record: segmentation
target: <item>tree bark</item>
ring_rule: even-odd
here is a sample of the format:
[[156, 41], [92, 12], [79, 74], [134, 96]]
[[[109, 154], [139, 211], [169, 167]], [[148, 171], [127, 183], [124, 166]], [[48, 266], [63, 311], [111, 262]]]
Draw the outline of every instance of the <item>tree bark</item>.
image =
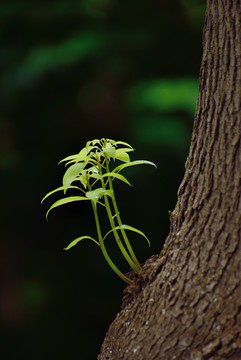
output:
[[185, 167], [185, 176], [179, 188], [177, 204], [171, 216], [171, 224], [170, 233], [160, 254], [149, 259], [133, 283], [126, 288], [121, 311], [108, 329], [98, 360], [120, 360], [189, 359], [193, 360], [212, 359], [241, 359], [241, 103], [241, 5], [239, 0], [208, 0], [203, 37], [203, 56], [201, 65], [199, 82], [200, 86], [194, 126], [189, 154]]

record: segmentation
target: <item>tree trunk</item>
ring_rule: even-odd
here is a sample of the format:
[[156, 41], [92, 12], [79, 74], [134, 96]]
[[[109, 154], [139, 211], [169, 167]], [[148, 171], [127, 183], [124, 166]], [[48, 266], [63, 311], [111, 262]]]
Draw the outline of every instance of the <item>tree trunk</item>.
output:
[[150, 259], [133, 283], [126, 288], [122, 309], [110, 327], [102, 346], [102, 353], [98, 356], [99, 360], [113, 359], [120, 360], [189, 359], [193, 360], [210, 359], [241, 359], [241, 113], [241, 9], [240, 0], [208, 0], [206, 14], [203, 39], [203, 56], [200, 73], [200, 87], [192, 139], [184, 177], [179, 189], [177, 204], [171, 216], [171, 229], [161, 254]]

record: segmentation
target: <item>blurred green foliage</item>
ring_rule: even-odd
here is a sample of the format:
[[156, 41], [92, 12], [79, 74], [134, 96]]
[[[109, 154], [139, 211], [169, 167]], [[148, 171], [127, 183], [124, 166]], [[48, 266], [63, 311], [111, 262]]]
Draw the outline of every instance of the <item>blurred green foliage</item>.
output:
[[36, 76], [44, 75], [45, 71], [57, 68], [63, 66], [70, 65], [86, 58], [90, 56], [95, 56], [96, 52], [100, 51], [103, 47], [106, 42], [106, 38], [104, 34], [103, 35], [96, 33], [88, 33], [82, 34], [67, 40], [63, 42], [59, 45], [51, 46], [45, 46], [47, 47], [33, 49], [28, 55], [26, 59], [21, 66], [19, 70], [29, 75]]
[[186, 111], [192, 116], [193, 116], [195, 109], [196, 101], [198, 93], [198, 83], [196, 78], [186, 78], [182, 79], [168, 79], [146, 82], [136, 86], [128, 95], [129, 107], [139, 110], [147, 110], [159, 112], [173, 112], [181, 110]]
[[[193, 116], [195, 109], [198, 92], [198, 83], [196, 78], [184, 78], [182, 79], [166, 79], [142, 83], [137, 85], [127, 93], [127, 107], [132, 113], [136, 113], [133, 119], [131, 129], [133, 134], [138, 140], [144, 144], [161, 144], [168, 147], [170, 151], [184, 150], [189, 139], [188, 129], [180, 114], [182, 112]], [[144, 112], [148, 115], [143, 116]], [[179, 112], [179, 117], [177, 116]]]
[[161, 143], [163, 147], [167, 147], [171, 151], [175, 151], [184, 149], [189, 139], [187, 130], [185, 126], [179, 117], [169, 116], [165, 116], [157, 117], [153, 117], [144, 118], [146, 117], [139, 118], [139, 122], [138, 127], [132, 125], [132, 131], [136, 138], [146, 146], [151, 145], [157, 145]]
[[[152, 247], [147, 249], [146, 244], [138, 241], [137, 255], [143, 262], [154, 253], [159, 253], [169, 229], [168, 210], [174, 209], [178, 185], [182, 178], [191, 135], [198, 88], [198, 78], [202, 48], [202, 30], [205, 7], [205, 0], [131, 0], [65, 0], [21, 1], [5, 0], [0, 3], [1, 37], [1, 69], [0, 90], [1, 94], [0, 155], [2, 220], [1, 255], [3, 286], [1, 290], [0, 315], [4, 328], [3, 357], [11, 360], [17, 357], [41, 359], [47, 354], [60, 359], [79, 357], [86, 360], [96, 358], [107, 328], [119, 310], [123, 286], [107, 267], [97, 249], [86, 243], [67, 254], [62, 249], [72, 239], [85, 232], [95, 236], [90, 208], [74, 206], [56, 212], [47, 225], [40, 200], [45, 193], [60, 185], [59, 180], [62, 169], [56, 169], [56, 163], [68, 154], [78, 152], [90, 138], [117, 138], [131, 143], [137, 149], [133, 158], [150, 160], [158, 164], [158, 172], [153, 173], [150, 169], [143, 169], [141, 178], [137, 170], [128, 173], [134, 186], [132, 191], [117, 184], [119, 205], [126, 217], [124, 220], [143, 230], [151, 240]], [[124, 271], [129, 271], [118, 260], [118, 251], [109, 238], [108, 246], [112, 257]], [[106, 279], [101, 284], [100, 277]]]

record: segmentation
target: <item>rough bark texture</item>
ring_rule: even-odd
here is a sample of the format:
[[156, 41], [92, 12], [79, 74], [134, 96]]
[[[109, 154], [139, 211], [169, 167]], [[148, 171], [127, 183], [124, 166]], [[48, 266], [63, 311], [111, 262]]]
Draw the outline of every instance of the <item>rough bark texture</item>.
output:
[[126, 288], [122, 309], [110, 327], [103, 344], [99, 360], [120, 360], [189, 359], [193, 360], [210, 359], [241, 359], [241, 186], [241, 24], [241, 6], [239, 0], [209, 0], [207, 4], [203, 41], [203, 56], [200, 73], [200, 88], [191, 145], [184, 178], [179, 188], [177, 204], [171, 216], [171, 230], [160, 255], [149, 259], [140, 275], [135, 278], [134, 283]]

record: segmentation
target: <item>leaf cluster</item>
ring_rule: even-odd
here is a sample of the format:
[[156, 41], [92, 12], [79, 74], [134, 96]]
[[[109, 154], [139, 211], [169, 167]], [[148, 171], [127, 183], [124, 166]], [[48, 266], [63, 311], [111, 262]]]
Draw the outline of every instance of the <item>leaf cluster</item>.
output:
[[[131, 281], [115, 267], [105, 249], [104, 241], [109, 234], [113, 233], [117, 243], [123, 255], [134, 271], [139, 271], [141, 267], [133, 251], [126, 234], [126, 230], [136, 232], [145, 238], [150, 246], [150, 242], [143, 232], [131, 226], [122, 223], [116, 201], [113, 186], [113, 181], [117, 179], [131, 186], [129, 181], [120, 173], [125, 168], [138, 165], [145, 164], [156, 166], [153, 162], [142, 160], [131, 161], [129, 153], [134, 151], [133, 147], [125, 142], [101, 138], [103, 139], [95, 139], [87, 142], [85, 147], [77, 154], [68, 156], [59, 162], [65, 162], [68, 167], [64, 174], [62, 181], [62, 186], [48, 193], [43, 199], [43, 201], [51, 195], [60, 191], [66, 195], [67, 190], [72, 189], [76, 189], [81, 192], [81, 196], [73, 196], [65, 197], [53, 203], [46, 214], [46, 219], [51, 210], [59, 206], [76, 201], [91, 201], [95, 219], [98, 237], [98, 241], [91, 237], [86, 235], [79, 237], [71, 242], [64, 250], [70, 249], [83, 239], [88, 239], [93, 241], [100, 246], [104, 256], [111, 267], [126, 283]], [[106, 209], [111, 228], [104, 236], [102, 236], [97, 209], [97, 204], [102, 205]], [[122, 163], [111, 170], [109, 165], [111, 161], [115, 162], [117, 160]], [[125, 247], [122, 243], [118, 231], [120, 231], [124, 241]], [[112, 209], [108, 199], [109, 197], [112, 204]]]
[[[112, 196], [112, 191], [105, 188], [109, 180], [109, 178], [112, 180], [117, 179], [131, 186], [130, 182], [119, 173], [125, 168], [137, 165], [146, 164], [157, 166], [152, 162], [144, 160], [131, 161], [128, 153], [134, 151], [133, 147], [127, 143], [122, 141], [116, 141], [109, 139], [97, 139], [87, 142], [85, 147], [77, 154], [68, 156], [60, 161], [59, 163], [66, 162], [66, 166], [70, 165], [64, 174], [62, 182], [63, 185], [48, 193], [42, 200], [42, 202], [51, 195], [62, 190], [65, 195], [68, 189], [79, 189], [85, 196], [72, 196], [59, 200], [52, 205], [47, 212], [46, 217], [47, 218], [50, 211], [55, 207], [75, 201], [91, 200], [96, 204], [97, 202], [104, 206], [104, 202], [99, 202], [103, 195]], [[110, 172], [106, 172], [106, 163], [112, 159], [122, 161], [124, 163], [116, 167]], [[105, 186], [93, 189], [97, 183], [103, 184], [103, 181]], [[73, 185], [71, 184], [78, 182], [80, 186]], [[117, 148], [121, 145], [126, 147]]]

